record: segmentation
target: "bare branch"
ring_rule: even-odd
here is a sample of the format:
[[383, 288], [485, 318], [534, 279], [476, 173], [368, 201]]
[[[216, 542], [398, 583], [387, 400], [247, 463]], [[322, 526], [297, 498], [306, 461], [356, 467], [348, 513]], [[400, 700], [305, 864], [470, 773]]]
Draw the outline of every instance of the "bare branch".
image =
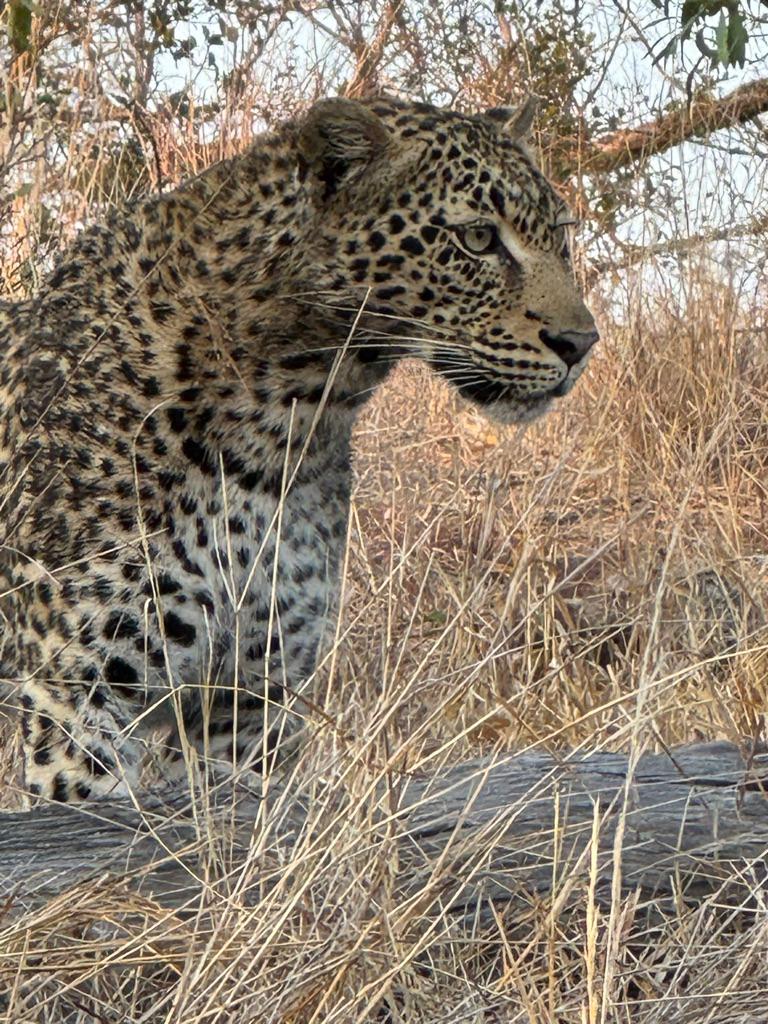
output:
[[573, 172], [578, 166], [581, 173], [609, 172], [635, 164], [642, 164], [650, 158], [690, 139], [706, 137], [717, 131], [741, 125], [768, 111], [768, 79], [763, 78], [744, 84], [722, 98], [706, 95], [695, 96], [690, 104], [662, 115], [658, 120], [632, 128], [619, 130], [592, 143], [585, 153], [575, 154], [570, 168]]
[[389, 0], [384, 9], [373, 37], [370, 41], [354, 48], [356, 63], [354, 74], [344, 89], [344, 94], [352, 98], [364, 95], [376, 89], [378, 85], [378, 74], [392, 30], [398, 20], [404, 0]]
[[589, 268], [587, 279], [590, 288], [602, 274], [628, 269], [654, 257], [668, 255], [678, 256], [688, 254], [700, 246], [720, 241], [731, 241], [757, 237], [768, 232], [768, 213], [751, 220], [682, 238], [670, 238], [651, 245], [644, 245], [624, 243], [619, 244], [620, 254], [613, 255], [606, 260], [593, 262]]

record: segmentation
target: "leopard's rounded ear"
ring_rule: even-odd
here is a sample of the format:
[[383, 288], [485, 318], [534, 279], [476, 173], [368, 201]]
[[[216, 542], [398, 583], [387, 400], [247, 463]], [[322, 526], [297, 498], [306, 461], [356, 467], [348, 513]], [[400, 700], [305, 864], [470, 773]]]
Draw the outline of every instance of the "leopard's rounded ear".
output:
[[533, 94], [529, 94], [520, 106], [515, 108], [507, 107], [499, 107], [486, 110], [485, 116], [504, 126], [505, 130], [512, 138], [524, 142], [528, 139], [540, 101], [539, 97]]
[[342, 98], [321, 100], [310, 109], [299, 124], [297, 136], [300, 170], [303, 176], [312, 175], [322, 186], [323, 198], [329, 198], [349, 179], [386, 150], [390, 140], [390, 133], [382, 120], [364, 105], [354, 100]]

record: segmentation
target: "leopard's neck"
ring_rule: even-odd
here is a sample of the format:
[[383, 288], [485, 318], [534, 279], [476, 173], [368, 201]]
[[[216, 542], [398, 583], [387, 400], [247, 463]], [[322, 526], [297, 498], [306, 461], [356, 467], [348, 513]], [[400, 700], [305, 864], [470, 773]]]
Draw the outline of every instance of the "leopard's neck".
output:
[[[288, 439], [301, 448], [319, 431], [344, 439], [350, 435], [356, 414], [397, 360], [394, 351], [383, 356], [371, 340], [355, 329], [355, 297], [344, 296], [321, 271], [310, 276], [297, 234], [303, 218], [301, 188], [284, 139], [269, 135], [240, 156], [213, 167], [169, 194], [149, 198], [82, 236], [58, 271], [58, 290], [86, 290], [104, 336], [99, 357], [148, 367], [142, 412], [187, 404], [206, 410], [205, 436], [233, 444], [244, 443], [257, 427], [273, 436], [275, 458]], [[113, 325], [119, 325], [122, 352], [117, 353], [109, 340]]]

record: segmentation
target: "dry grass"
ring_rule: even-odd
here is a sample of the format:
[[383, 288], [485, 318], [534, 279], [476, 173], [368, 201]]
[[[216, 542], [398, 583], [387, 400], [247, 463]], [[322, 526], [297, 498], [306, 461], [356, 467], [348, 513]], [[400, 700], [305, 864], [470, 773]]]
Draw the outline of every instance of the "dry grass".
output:
[[[574, 397], [549, 419], [524, 433], [490, 426], [418, 365], [402, 366], [365, 412], [357, 433], [357, 484], [339, 635], [318, 677], [315, 739], [296, 775], [295, 788], [312, 789], [310, 824], [287, 861], [269, 837], [282, 809], [270, 808], [245, 863], [232, 866], [228, 896], [172, 914], [118, 880], [88, 887], [6, 923], [0, 972], [10, 997], [9, 1021], [83, 1022], [407, 1021], [710, 1022], [758, 1023], [768, 1016], [765, 908], [746, 879], [736, 885], [746, 908], [725, 907], [719, 898], [659, 919], [635, 898], [599, 903], [588, 878], [556, 878], [551, 895], [530, 895], [475, 921], [440, 913], [445, 896], [432, 878], [408, 905], [392, 903], [398, 867], [391, 843], [371, 831], [384, 780], [396, 787], [397, 775], [488, 751], [531, 747], [632, 749], [712, 737], [762, 739], [765, 708], [765, 465], [768, 454], [766, 366], [754, 341], [760, 311], [744, 311], [699, 272], [688, 309], [674, 316], [671, 304], [633, 311], [622, 326], [608, 326], [602, 348]], [[213, 832], [201, 806], [200, 869], [219, 874], [229, 862], [226, 835]], [[276, 872], [282, 879], [255, 907], [247, 899]], [[24, 879], [7, 908], [23, 903]]]
[[[200, 872], [230, 873], [228, 892], [174, 913], [119, 879], [89, 885], [21, 915], [28, 878], [7, 880], [8, 903], [0, 909], [0, 1011], [11, 1024], [168, 1024], [506, 1022], [525, 1024], [763, 1024], [768, 1018], [768, 926], [763, 894], [746, 878], [732, 880], [745, 905], [719, 898], [660, 917], [635, 897], [599, 901], [589, 878], [554, 877], [551, 894], [524, 894], [507, 910], [496, 907], [474, 920], [449, 915], [437, 875], [406, 905], [393, 901], [398, 867], [393, 845], [373, 826], [381, 796], [396, 789], [398, 775], [485, 752], [531, 748], [636, 750], [714, 737], [763, 740], [766, 703], [768, 372], [766, 312], [691, 260], [676, 285], [635, 288], [627, 301], [603, 298], [601, 349], [574, 396], [555, 415], [524, 432], [490, 426], [418, 365], [403, 365], [370, 404], [357, 430], [357, 479], [339, 635], [318, 672], [312, 745], [295, 771], [295, 788], [311, 794], [310, 822], [289, 856], [271, 841], [280, 803], [266, 809], [246, 861], [232, 864], [227, 836], [200, 805]], [[3, 292], [17, 297], [29, 289], [60, 238], [90, 212], [151, 183], [152, 172], [174, 176], [199, 164], [200, 148], [161, 136], [162, 116], [142, 157], [112, 141], [87, 168], [78, 159], [77, 125], [71, 126], [54, 173], [38, 152], [39, 181], [5, 212]], [[15, 740], [8, 726], [4, 779], [11, 780]], [[46, 212], [38, 199], [59, 187], [60, 209]], [[17, 794], [9, 781], [1, 803], [13, 807]]]

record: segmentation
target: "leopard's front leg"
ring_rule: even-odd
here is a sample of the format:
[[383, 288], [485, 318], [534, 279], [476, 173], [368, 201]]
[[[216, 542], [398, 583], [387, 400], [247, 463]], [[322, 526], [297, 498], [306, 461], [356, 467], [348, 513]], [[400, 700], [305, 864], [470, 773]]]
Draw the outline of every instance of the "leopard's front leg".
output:
[[140, 739], [131, 734], [129, 727], [137, 712], [103, 686], [47, 680], [35, 677], [22, 685], [22, 719], [24, 787], [29, 799], [71, 802], [107, 796], [124, 797], [136, 786], [144, 750]]

